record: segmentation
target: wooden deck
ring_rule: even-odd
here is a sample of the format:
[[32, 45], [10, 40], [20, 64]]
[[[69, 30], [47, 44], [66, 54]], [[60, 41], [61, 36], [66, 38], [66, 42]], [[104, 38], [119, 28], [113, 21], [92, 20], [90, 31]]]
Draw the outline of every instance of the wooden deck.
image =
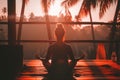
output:
[[[77, 80], [120, 80], [120, 65], [119, 65], [116, 63], [110, 60], [80, 60], [77, 64], [75, 68], [73, 77]], [[24, 64], [28, 66], [26, 67], [24, 67], [23, 71], [18, 75], [16, 80], [41, 80], [43, 79], [45, 74], [47, 74], [47, 72], [43, 66], [41, 62], [42, 61], [36, 60], [26, 60], [25, 59]]]

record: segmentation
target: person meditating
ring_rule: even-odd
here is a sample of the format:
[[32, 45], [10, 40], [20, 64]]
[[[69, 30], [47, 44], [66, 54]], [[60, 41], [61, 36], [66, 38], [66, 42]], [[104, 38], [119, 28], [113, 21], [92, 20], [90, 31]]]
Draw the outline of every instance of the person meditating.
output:
[[[57, 23], [56, 26], [55, 32], [56, 42], [48, 47], [47, 55], [46, 56], [45, 60], [42, 60], [44, 67], [47, 69], [48, 73], [48, 77], [52, 78], [52, 80], [72, 80], [67, 78], [69, 78], [72, 77], [73, 73], [74, 66], [76, 65], [77, 61], [78, 60], [75, 60], [72, 49], [70, 46], [71, 45], [69, 45], [64, 42], [65, 38], [65, 31], [64, 27], [62, 23]], [[51, 60], [51, 62], [48, 61]]]
[[[45, 60], [43, 62], [44, 65], [47, 70], [49, 75], [52, 76], [58, 76], [56, 77], [60, 76], [65, 77], [72, 75], [72, 73], [73, 69], [76, 64], [76, 61], [74, 57], [73, 52], [70, 46], [64, 42], [65, 38], [65, 30], [63, 24], [59, 23], [57, 23], [56, 26], [55, 32], [56, 42], [50, 46], [49, 45], [48, 50]], [[51, 63], [48, 61], [51, 60]]]

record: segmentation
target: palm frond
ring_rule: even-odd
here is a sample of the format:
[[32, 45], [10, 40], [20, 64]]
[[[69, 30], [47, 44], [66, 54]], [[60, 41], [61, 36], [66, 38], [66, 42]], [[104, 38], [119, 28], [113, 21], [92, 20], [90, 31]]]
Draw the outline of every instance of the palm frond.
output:
[[85, 2], [83, 2], [80, 10], [78, 14], [79, 19], [80, 18], [85, 17], [88, 13], [89, 12], [87, 7], [85, 7]]
[[74, 4], [78, 3], [79, 0], [69, 0], [68, 6], [70, 7], [76, 5]]
[[89, 7], [96, 8], [98, 5], [98, 0], [90, 0], [90, 4], [91, 6]]
[[104, 14], [107, 10], [109, 8], [110, 8], [111, 5], [116, 3], [118, 1], [116, 0], [99, 0], [100, 6], [100, 8], [99, 17], [102, 18]]
[[78, 14], [78, 18], [79, 17], [81, 18], [87, 16], [89, 12], [91, 9], [92, 8], [96, 8], [97, 5], [98, 7], [98, 0], [84, 0], [81, 6], [81, 8]]
[[65, 6], [69, 0], [64, 0], [61, 4], [61, 6]]
[[50, 5], [53, 4], [54, 4], [55, 0], [41, 0], [42, 7], [44, 12], [47, 13], [49, 8], [50, 8]]
[[86, 17], [84, 16], [88, 15], [89, 10], [90, 6], [90, 4], [88, 0], [84, 0], [82, 4], [79, 12], [78, 15], [79, 18]]
[[68, 7], [72, 7], [73, 6], [80, 1], [78, 0], [65, 0], [61, 3], [61, 7], [62, 6], [68, 5]]
[[48, 12], [47, 5], [47, 0], [41, 0], [42, 5], [43, 9], [44, 12]]
[[97, 7], [99, 3], [100, 6], [99, 15], [100, 18], [102, 18], [104, 14], [107, 10], [109, 8], [110, 8], [111, 5], [116, 3], [118, 1], [116, 0], [84, 0], [82, 4], [81, 8], [79, 12], [79, 15], [77, 16], [83, 17], [87, 15], [88, 15], [89, 9], [90, 11], [92, 7], [93, 9]]
[[48, 3], [50, 5], [54, 4], [55, 0], [49, 0]]

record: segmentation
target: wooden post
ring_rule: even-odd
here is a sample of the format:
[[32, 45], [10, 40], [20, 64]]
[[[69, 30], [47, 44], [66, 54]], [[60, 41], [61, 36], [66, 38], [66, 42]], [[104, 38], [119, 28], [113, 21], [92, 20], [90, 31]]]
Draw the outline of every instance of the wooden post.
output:
[[16, 5], [16, 0], [8, 0], [8, 45], [16, 45], [16, 23], [15, 25], [16, 19], [16, 8], [15, 3]]

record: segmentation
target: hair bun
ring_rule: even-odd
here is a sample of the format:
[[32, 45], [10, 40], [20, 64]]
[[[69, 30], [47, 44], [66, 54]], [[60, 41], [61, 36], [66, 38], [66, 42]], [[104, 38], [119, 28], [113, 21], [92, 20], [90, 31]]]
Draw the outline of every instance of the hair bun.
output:
[[55, 33], [57, 36], [63, 36], [65, 33], [64, 27], [62, 23], [57, 23]]

